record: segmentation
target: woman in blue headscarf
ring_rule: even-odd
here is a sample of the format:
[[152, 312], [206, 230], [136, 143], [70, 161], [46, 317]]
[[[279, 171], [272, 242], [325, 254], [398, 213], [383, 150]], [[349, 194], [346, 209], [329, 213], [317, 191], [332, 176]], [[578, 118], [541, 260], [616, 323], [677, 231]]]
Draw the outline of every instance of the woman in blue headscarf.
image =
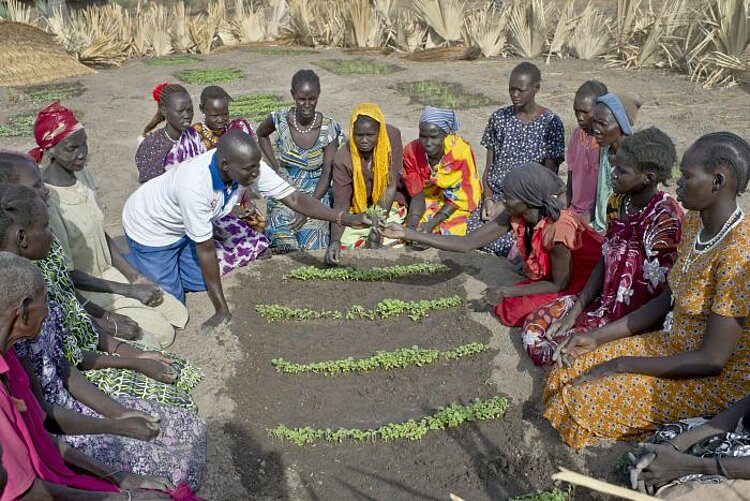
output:
[[405, 147], [403, 157], [404, 168], [402, 175], [404, 185], [411, 198], [406, 226], [425, 233], [433, 233], [462, 236], [466, 234], [466, 224], [471, 212], [477, 208], [482, 196], [481, 181], [477, 171], [471, 145], [456, 133], [460, 127], [455, 111], [427, 106], [421, 116], [419, 126], [419, 139], [413, 141]]
[[612, 176], [612, 161], [620, 145], [624, 138], [633, 134], [633, 128], [641, 103], [627, 96], [609, 93], [597, 98], [592, 123], [592, 127], [595, 138], [600, 147], [600, 166], [597, 185], [594, 215], [592, 223], [593, 228], [600, 233], [604, 233], [608, 227], [607, 208], [609, 200], [613, 193], [611, 176]]

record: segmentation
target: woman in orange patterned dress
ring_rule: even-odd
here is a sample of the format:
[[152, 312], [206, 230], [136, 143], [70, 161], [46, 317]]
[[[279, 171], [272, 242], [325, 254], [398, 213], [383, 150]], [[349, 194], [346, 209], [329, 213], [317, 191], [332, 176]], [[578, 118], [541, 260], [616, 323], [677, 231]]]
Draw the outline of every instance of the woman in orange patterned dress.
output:
[[[678, 258], [668, 277], [669, 284], [662, 294], [634, 312], [598, 330], [576, 335], [561, 348], [561, 354], [575, 358], [571, 367], [557, 369], [548, 375], [545, 391], [545, 416], [559, 432], [566, 443], [575, 448], [596, 444], [600, 439], [637, 439], [662, 424], [693, 416], [717, 414], [750, 393], [750, 327], [745, 325], [750, 309], [750, 222], [737, 204], [737, 195], [746, 189], [750, 170], [750, 144], [734, 134], [723, 132], [704, 135], [688, 149], [682, 160], [677, 196], [688, 211]], [[663, 330], [641, 335], [635, 335], [661, 325]]]

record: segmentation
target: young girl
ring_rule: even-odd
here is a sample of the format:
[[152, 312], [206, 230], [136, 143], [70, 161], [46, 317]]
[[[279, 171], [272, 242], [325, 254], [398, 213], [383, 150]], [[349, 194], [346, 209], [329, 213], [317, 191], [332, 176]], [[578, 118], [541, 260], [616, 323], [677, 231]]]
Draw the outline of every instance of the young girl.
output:
[[567, 197], [568, 207], [585, 221], [589, 223], [592, 219], [595, 202], [599, 170], [599, 146], [593, 134], [592, 122], [596, 100], [608, 92], [606, 86], [600, 82], [594, 80], [585, 82], [577, 91], [574, 100], [574, 112], [578, 125], [571, 135], [566, 156], [566, 163], [568, 168], [567, 187]]
[[[565, 147], [563, 125], [561, 120], [554, 112], [536, 103], [535, 96], [540, 90], [542, 78], [539, 68], [532, 63], [524, 62], [514, 68], [509, 78], [509, 95], [513, 105], [501, 108], [491, 115], [484, 133], [481, 143], [487, 150], [486, 163], [483, 178], [484, 200], [472, 214], [468, 222], [468, 232], [475, 231], [485, 223], [494, 219], [502, 212], [504, 202], [503, 179], [511, 170], [531, 162], [541, 164], [551, 169], [555, 174], [563, 160]], [[485, 246], [484, 250], [504, 257], [508, 255], [515, 242], [513, 235], [507, 233]]]

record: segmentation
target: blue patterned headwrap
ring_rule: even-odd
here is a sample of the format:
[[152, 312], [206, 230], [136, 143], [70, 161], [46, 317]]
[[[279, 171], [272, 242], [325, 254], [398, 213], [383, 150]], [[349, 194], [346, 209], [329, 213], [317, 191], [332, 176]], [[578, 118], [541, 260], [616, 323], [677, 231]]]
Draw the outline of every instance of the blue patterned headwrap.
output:
[[420, 118], [420, 123], [429, 123], [435, 125], [447, 134], [457, 132], [460, 126], [459, 121], [456, 114], [453, 110], [438, 108], [430, 106], [426, 106]]

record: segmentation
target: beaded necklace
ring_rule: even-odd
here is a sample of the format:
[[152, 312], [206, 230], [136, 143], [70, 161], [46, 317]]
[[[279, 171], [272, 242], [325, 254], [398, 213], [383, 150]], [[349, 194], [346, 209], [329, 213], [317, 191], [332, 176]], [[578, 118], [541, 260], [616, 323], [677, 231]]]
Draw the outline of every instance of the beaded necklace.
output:
[[681, 268], [681, 275], [679, 275], [675, 286], [672, 290], [671, 299], [670, 303], [672, 308], [665, 319], [664, 327], [665, 331], [670, 332], [673, 326], [673, 310], [675, 303], [675, 291], [682, 283], [683, 278], [699, 258], [712, 250], [744, 220], [744, 213], [738, 206], [734, 212], [730, 215], [717, 233], [705, 243], [699, 238], [704, 228], [703, 226], [695, 235], [693, 243], [689, 247]]

